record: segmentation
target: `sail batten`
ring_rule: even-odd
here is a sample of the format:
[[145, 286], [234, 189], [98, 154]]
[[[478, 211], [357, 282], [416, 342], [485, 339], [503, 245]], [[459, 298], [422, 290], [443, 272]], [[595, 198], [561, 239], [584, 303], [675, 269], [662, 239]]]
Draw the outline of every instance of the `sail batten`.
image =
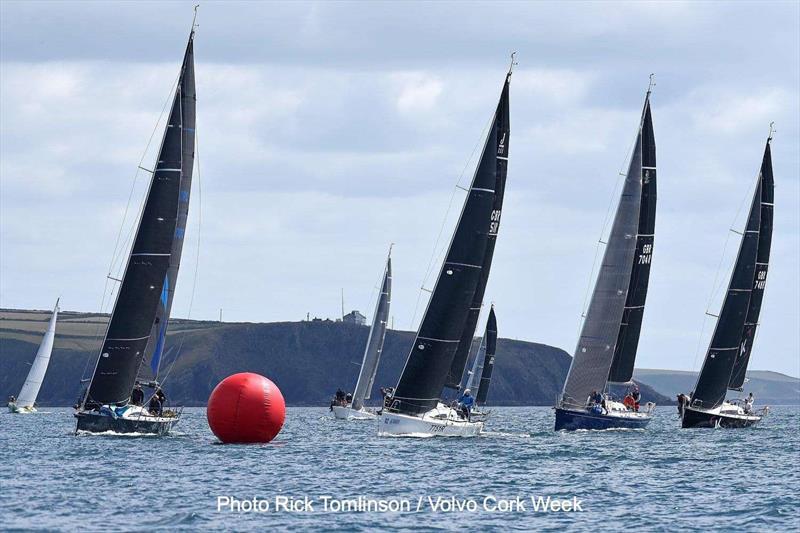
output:
[[391, 298], [392, 273], [391, 256], [388, 256], [385, 268], [379, 296], [376, 305], [372, 323], [359, 375], [353, 395], [351, 409], [360, 410], [364, 405], [364, 400], [370, 398], [381, 355], [387, 328]]
[[[445, 385], [460, 382], [466, 361], [466, 355], [458, 364], [454, 363], [459, 346], [472, 341], [475, 323], [469, 332], [465, 329], [471, 308], [480, 307], [491, 254], [486, 255], [490, 234], [496, 233], [500, 212], [495, 210], [498, 192], [498, 168], [503, 168], [508, 162], [495, 156], [508, 157], [508, 121], [509, 73], [506, 77], [494, 117], [444, 261], [411, 350], [394, 393], [393, 410], [410, 415], [418, 415], [434, 408]], [[484, 285], [478, 298], [480, 284]]]
[[[194, 148], [193, 140], [194, 118], [193, 31], [190, 36], [156, 162], [125, 269], [105, 336], [87, 392], [82, 401], [82, 407], [95, 408], [102, 405], [117, 405], [127, 403], [148, 348], [156, 346], [156, 341], [168, 319], [181, 250], [175, 240], [181, 240], [188, 206], [188, 193], [183, 190], [190, 182]], [[187, 135], [191, 135], [191, 145], [187, 147]], [[191, 151], [192, 159], [185, 158], [187, 151]], [[167, 290], [166, 298], [162, 298], [165, 286]], [[174, 171], [178, 168], [182, 169], [179, 174]]]

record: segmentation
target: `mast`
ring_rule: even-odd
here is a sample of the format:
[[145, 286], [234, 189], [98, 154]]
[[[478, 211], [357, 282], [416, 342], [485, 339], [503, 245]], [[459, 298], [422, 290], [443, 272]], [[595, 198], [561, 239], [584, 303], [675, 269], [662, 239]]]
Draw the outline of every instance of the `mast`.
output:
[[[510, 126], [507, 81], [496, 112], [494, 127], [499, 142], [496, 157], [485, 153], [478, 170], [494, 177], [494, 202], [488, 234], [488, 239], [482, 263], [481, 273], [463, 329], [458, 346], [445, 382], [446, 387], [454, 389], [459, 388], [471, 347], [482, 306], [490, 271], [500, 223], [508, 165], [510, 137]], [[507, 79], [516, 64], [512, 53], [511, 64]]]
[[382, 352], [387, 328], [389, 312], [391, 301], [391, 286], [392, 282], [391, 263], [391, 246], [384, 271], [381, 291], [377, 300], [369, 335], [352, 401], [352, 409], [359, 410], [363, 407], [365, 399], [370, 398], [378, 366]]
[[[508, 71], [491, 127], [446, 256], [408, 358], [393, 397], [393, 409], [405, 414], [416, 415], [432, 410], [437, 404], [464, 332], [464, 328], [482, 276], [490, 233], [496, 233], [496, 221], [492, 220], [495, 204], [498, 161], [507, 161], [509, 87], [511, 71]], [[462, 360], [456, 379], [460, 380], [464, 364]]]
[[633, 152], [608, 241], [574, 356], [562, 391], [561, 404], [582, 408], [592, 391], [603, 391], [607, 383], [615, 355], [629, 292], [631, 288], [639, 234], [644, 182], [644, 165], [643, 144], [643, 131], [649, 112], [649, 94], [648, 90]]
[[621, 383], [629, 382], [632, 378], [648, 288], [654, 239], [656, 211], [656, 148], [649, 99], [651, 91], [648, 90], [644, 106], [641, 130], [642, 182], [638, 228], [636, 239], [636, 246], [625, 306], [608, 378], [608, 382]]
[[[759, 292], [755, 303], [759, 311], [766, 277], [766, 265], [756, 265], [764, 258], [768, 259], [771, 236], [773, 184], [768, 138], [761, 170], [758, 177], [747, 221], [728, 288], [704, 362], [691, 398], [691, 405], [707, 409], [714, 409], [723, 403], [729, 386], [738, 385], [739, 378], [743, 382], [753, 338], [746, 329], [747, 318], [754, 319], [752, 296], [756, 287]], [[768, 227], [764, 228], [766, 238], [765, 249], [760, 247], [761, 221], [766, 219]], [[739, 375], [732, 376], [738, 362]], [[765, 218], [763, 214], [765, 208], [769, 212]], [[755, 324], [751, 324], [753, 335], [755, 332]], [[757, 279], [763, 275], [764, 279]]]
[[[185, 147], [184, 118], [189, 115], [189, 109], [184, 114], [184, 79], [186, 72], [193, 73], [193, 68], [186, 68], [184, 64], [175, 93], [153, 173], [131, 250], [95, 369], [81, 407], [95, 407], [106, 404], [118, 405], [127, 403], [153, 331], [157, 327], [161, 337], [161, 322], [166, 327], [168, 308], [171, 304], [170, 287], [175, 288], [169, 277], [170, 269], [177, 275], [177, 259], [172, 258], [176, 234], [184, 232], [185, 218], [181, 227], [181, 203], [188, 203], [188, 195], [183, 196], [184, 158], [185, 149], [193, 151], [193, 145]], [[184, 60], [192, 62], [193, 25]], [[185, 97], [193, 102], [194, 94]], [[160, 311], [164, 319], [157, 318]]]
[[484, 337], [485, 339], [485, 353], [483, 362], [479, 388], [476, 397], [476, 405], [485, 404], [492, 374], [495, 360], [497, 337], [497, 324], [493, 306], [492, 305], [487, 323], [486, 330]]
[[19, 394], [16, 403], [18, 407], [33, 407], [37, 398], [47, 370], [53, 347], [57, 320], [59, 309], [59, 299], [56, 303], [46, 331], [38, 349], [30, 370]]
[[751, 295], [743, 332], [741, 347], [736, 359], [728, 387], [732, 390], [742, 390], [758, 323], [765, 287], [769, 263], [773, 226], [774, 196], [774, 181], [772, 168], [770, 143], [771, 138], [771, 132], [765, 147], [760, 173], [761, 191], [759, 237], [754, 281], [752, 285]]

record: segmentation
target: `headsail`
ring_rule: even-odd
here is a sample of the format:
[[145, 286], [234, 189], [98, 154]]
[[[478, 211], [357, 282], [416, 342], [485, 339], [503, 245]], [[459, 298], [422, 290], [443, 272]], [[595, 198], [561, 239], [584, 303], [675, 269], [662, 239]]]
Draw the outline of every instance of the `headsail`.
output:
[[490, 179], [494, 176], [494, 201], [487, 243], [482, 263], [481, 273], [456, 351], [445, 383], [446, 387], [457, 389], [462, 379], [481, 309], [490, 271], [500, 223], [508, 165], [508, 159], [510, 139], [510, 130], [508, 82], [504, 88], [495, 116], [493, 127], [498, 144], [496, 153], [485, 151], [477, 171], [486, 173]]
[[[160, 332], [158, 315], [161, 311], [166, 321], [171, 295], [167, 298], [167, 310], [160, 304], [165, 281], [169, 278], [174, 289], [170, 271], [177, 275], [177, 258], [173, 258], [176, 236], [180, 231], [182, 238], [181, 213], [185, 167], [184, 156], [187, 150], [193, 153], [194, 146], [188, 147], [183, 143], [194, 140], [193, 134], [187, 138], [183, 128], [194, 124], [183, 120], [194, 117], [194, 94], [184, 96], [185, 75], [193, 73], [193, 68], [187, 68], [186, 64], [192, 65], [192, 31], [159, 152], [142, 213], [111, 317], [93, 375], [82, 404], [88, 408], [106, 404], [123, 404], [128, 401], [139, 369], [154, 331]], [[184, 109], [185, 102], [191, 102], [190, 109]]]
[[492, 306], [487, 322], [486, 331], [484, 337], [485, 352], [482, 367], [482, 373], [480, 379], [480, 385], [476, 397], [476, 403], [479, 405], [485, 405], [495, 360], [497, 337], [497, 324], [493, 306]]
[[391, 297], [392, 274], [391, 269], [391, 249], [385, 268], [380, 293], [376, 305], [373, 319], [358, 379], [352, 399], [352, 409], [359, 410], [363, 407], [365, 398], [369, 400], [383, 348], [388, 322]]
[[765, 287], [769, 262], [773, 227], [774, 182], [772, 168], [770, 144], [768, 140], [763, 157], [760, 174], [761, 189], [759, 239], [754, 279], [742, 339], [729, 384], [729, 388], [733, 390], [742, 390], [758, 323]]
[[[766, 276], [766, 265], [757, 265], [761, 257], [760, 236], [762, 220], [766, 220], [765, 236], [771, 241], [772, 221], [772, 193], [773, 183], [768, 139], [764, 158], [755, 189], [746, 225], [728, 288], [708, 350], [691, 399], [691, 405], [708, 409], [715, 408], [723, 403], [728, 387], [734, 380], [733, 372], [738, 360], [743, 360], [740, 368], [742, 383], [752, 341], [745, 326], [752, 309], [752, 296], [756, 287], [758, 291], [757, 304], [759, 310]], [[764, 251], [768, 260], [769, 245], [767, 241]], [[769, 166], [769, 172], [764, 172], [765, 164]], [[768, 212], [766, 219], [763, 215], [765, 208]], [[764, 280], [756, 279], [763, 274]], [[771, 189], [765, 193], [764, 188]]]
[[595, 286], [585, 318], [580, 336], [562, 394], [562, 403], [568, 405], [583, 406], [592, 391], [603, 391], [608, 381], [623, 323], [623, 318], [631, 287], [639, 288], [632, 279], [637, 251], [645, 176], [644, 161], [643, 149], [645, 141], [643, 132], [646, 120], [649, 127], [649, 95], [648, 91], [631, 160]]
[[[464, 334], [464, 328], [483, 274], [489, 235], [496, 232], [496, 221], [491, 220], [494, 212], [498, 162], [506, 162], [508, 157], [507, 140], [507, 121], [510, 74], [510, 70], [504, 83], [501, 95], [483, 151], [443, 264], [411, 351], [394, 394], [393, 408], [399, 412], [412, 415], [424, 413], [436, 406], [449, 374], [460, 342]], [[455, 379], [460, 380], [464, 365], [463, 361]]]
[[641, 130], [642, 186], [636, 247], [625, 306], [608, 380], [617, 383], [625, 383], [631, 381], [638, 346], [648, 287], [654, 240], [656, 209], [656, 151], [649, 97], [645, 101]]
[[36, 400], [48, 367], [53, 347], [57, 318], [59, 310], [58, 300], [57, 300], [45, 334], [39, 347], [25, 382], [17, 398], [16, 405], [22, 408], [29, 408], [34, 406]]

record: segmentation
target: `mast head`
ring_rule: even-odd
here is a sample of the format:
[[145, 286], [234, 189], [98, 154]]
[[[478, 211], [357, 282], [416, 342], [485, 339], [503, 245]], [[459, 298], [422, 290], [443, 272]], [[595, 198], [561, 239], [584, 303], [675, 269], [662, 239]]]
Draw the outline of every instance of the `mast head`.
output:
[[646, 95], [648, 99], [653, 89], [654, 86], [655, 88], [656, 84], [654, 81], [654, 73], [649, 74], [649, 83]]
[[513, 71], [514, 66], [518, 65], [518, 63], [515, 59], [516, 53], [518, 52], [514, 51], [511, 53], [511, 57], [509, 69], [507, 75], [508, 79], [511, 75]]
[[195, 7], [193, 8], [194, 12], [193, 18], [190, 35], [190, 39], [194, 37], [195, 29], [200, 26], [196, 23], [197, 14], [197, 10], [201, 6], [198, 4], [193, 6]]
[[768, 144], [772, 139], [773, 137], [773, 133], [777, 132], [776, 131], [774, 128], [774, 121], [771, 121], [769, 127], [769, 133], [767, 141]]

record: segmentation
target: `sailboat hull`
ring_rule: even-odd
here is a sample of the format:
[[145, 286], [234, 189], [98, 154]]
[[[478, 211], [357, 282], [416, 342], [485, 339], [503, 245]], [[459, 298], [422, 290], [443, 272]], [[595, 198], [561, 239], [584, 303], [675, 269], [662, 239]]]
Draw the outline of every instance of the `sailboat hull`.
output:
[[413, 416], [385, 411], [381, 414], [379, 422], [378, 435], [383, 436], [432, 437], [436, 436], [455, 437], [474, 437], [480, 435], [484, 425], [482, 421], [469, 421], [465, 419], [455, 410], [440, 403], [436, 408], [420, 416]]
[[567, 409], [556, 406], [555, 431], [596, 430], [621, 429], [644, 429], [652, 419], [652, 415], [648, 413], [637, 413], [631, 412], [618, 414], [614, 413], [607, 414], [593, 413], [585, 409]]
[[172, 428], [180, 419], [179, 413], [169, 416], [152, 416], [145, 410], [139, 407], [131, 406], [121, 407], [124, 411], [119, 414], [105, 407], [99, 411], [79, 411], [74, 414], [77, 420], [76, 432], [97, 433], [138, 434], [157, 435], [167, 435]]
[[682, 428], [743, 428], [750, 427], [760, 422], [768, 410], [766, 407], [760, 414], [752, 413], [745, 413], [743, 410], [725, 402], [722, 406], [716, 409], [707, 410], [695, 408], [687, 406], [683, 408], [681, 422]]
[[20, 406], [13, 402], [9, 402], [8, 405], [9, 412], [17, 414], [26, 414], [33, 413], [37, 412], [37, 409], [31, 405], [30, 407]]
[[348, 406], [333, 406], [332, 411], [336, 419], [347, 420], [375, 420], [378, 414], [368, 411], [364, 407], [360, 410], [355, 410]]

